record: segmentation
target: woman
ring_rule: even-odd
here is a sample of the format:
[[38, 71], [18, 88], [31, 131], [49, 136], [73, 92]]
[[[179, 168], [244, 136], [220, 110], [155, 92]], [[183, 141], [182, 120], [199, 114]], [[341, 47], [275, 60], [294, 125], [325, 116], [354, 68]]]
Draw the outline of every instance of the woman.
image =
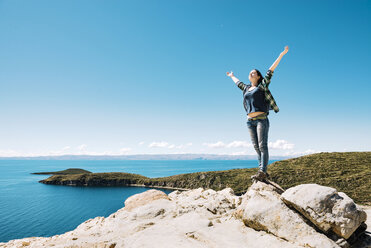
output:
[[277, 113], [279, 110], [273, 97], [270, 92], [268, 87], [272, 76], [275, 69], [284, 55], [288, 52], [289, 49], [287, 45], [267, 72], [265, 77], [263, 78], [262, 74], [256, 69], [252, 70], [249, 75], [249, 80], [251, 84], [246, 85], [234, 76], [233, 72], [227, 72], [227, 74], [243, 92], [243, 99], [244, 107], [247, 113], [247, 125], [254, 148], [258, 154], [259, 168], [258, 173], [252, 177], [252, 179], [261, 180], [268, 178], [267, 167], [269, 158], [268, 147], [268, 138], [269, 122], [268, 118], [269, 110], [273, 110]]

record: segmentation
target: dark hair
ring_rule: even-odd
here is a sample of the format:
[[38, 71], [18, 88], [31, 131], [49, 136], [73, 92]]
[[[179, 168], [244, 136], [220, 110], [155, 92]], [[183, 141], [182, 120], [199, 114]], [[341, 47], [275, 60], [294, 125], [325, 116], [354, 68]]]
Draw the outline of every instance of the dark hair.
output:
[[258, 81], [258, 85], [262, 82], [263, 78], [263, 77], [260, 71], [256, 69], [254, 69], [260, 77]]

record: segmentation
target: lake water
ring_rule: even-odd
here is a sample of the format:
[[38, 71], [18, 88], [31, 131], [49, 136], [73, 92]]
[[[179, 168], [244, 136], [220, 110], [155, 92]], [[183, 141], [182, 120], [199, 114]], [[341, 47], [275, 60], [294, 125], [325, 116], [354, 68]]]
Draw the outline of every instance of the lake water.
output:
[[[257, 160], [165, 160], [106, 160], [0, 160], [0, 242], [6, 242], [13, 239], [35, 236], [51, 236], [73, 230], [80, 224], [88, 219], [100, 216], [106, 217], [124, 206], [124, 201], [130, 196], [151, 189], [142, 187], [78, 187], [46, 185], [37, 182], [50, 176], [48, 175], [33, 175], [32, 172], [56, 171], [71, 168], [79, 168], [95, 172], [123, 172], [139, 174], [153, 178], [193, 172], [226, 170], [240, 168], [252, 168], [257, 166]], [[165, 193], [169, 194], [172, 190], [160, 189]]]

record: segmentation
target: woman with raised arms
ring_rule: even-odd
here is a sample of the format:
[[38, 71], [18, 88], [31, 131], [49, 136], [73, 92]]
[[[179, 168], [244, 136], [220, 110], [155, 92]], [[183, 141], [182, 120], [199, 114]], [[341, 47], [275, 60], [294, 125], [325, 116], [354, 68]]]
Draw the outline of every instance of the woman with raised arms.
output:
[[279, 109], [269, 89], [269, 85], [271, 81], [271, 78], [282, 57], [288, 52], [289, 49], [287, 45], [269, 69], [264, 78], [258, 69], [251, 70], [249, 76], [250, 84], [245, 84], [238, 79], [232, 72], [227, 72], [227, 76], [231, 78], [235, 83], [243, 92], [243, 104], [247, 114], [247, 125], [250, 135], [252, 143], [258, 155], [259, 167], [258, 173], [251, 178], [254, 180], [264, 180], [268, 178], [267, 167], [269, 158], [268, 145], [268, 140], [269, 120], [268, 118], [269, 110], [273, 110], [277, 113]]

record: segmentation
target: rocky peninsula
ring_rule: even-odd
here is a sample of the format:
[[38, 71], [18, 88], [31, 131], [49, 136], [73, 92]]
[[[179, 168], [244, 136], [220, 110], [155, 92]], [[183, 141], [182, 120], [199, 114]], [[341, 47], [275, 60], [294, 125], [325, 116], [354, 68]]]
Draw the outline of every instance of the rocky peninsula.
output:
[[[275, 162], [268, 166], [268, 170], [272, 180], [280, 185], [285, 189], [302, 184], [313, 183], [335, 188], [340, 191], [345, 193], [353, 199], [359, 204], [371, 205], [371, 152], [350, 152], [340, 153], [336, 152], [334, 153], [319, 153]], [[153, 188], [163, 188], [183, 190], [202, 188], [211, 189], [218, 191], [227, 188], [233, 189], [234, 193], [239, 196], [244, 194], [251, 185], [250, 177], [257, 172], [257, 168], [251, 169], [236, 169], [221, 171], [215, 171], [181, 174], [167, 177], [151, 178], [136, 174], [115, 172], [107, 173], [57, 174], [40, 181], [41, 183], [48, 184], [74, 186], [137, 186]]]

